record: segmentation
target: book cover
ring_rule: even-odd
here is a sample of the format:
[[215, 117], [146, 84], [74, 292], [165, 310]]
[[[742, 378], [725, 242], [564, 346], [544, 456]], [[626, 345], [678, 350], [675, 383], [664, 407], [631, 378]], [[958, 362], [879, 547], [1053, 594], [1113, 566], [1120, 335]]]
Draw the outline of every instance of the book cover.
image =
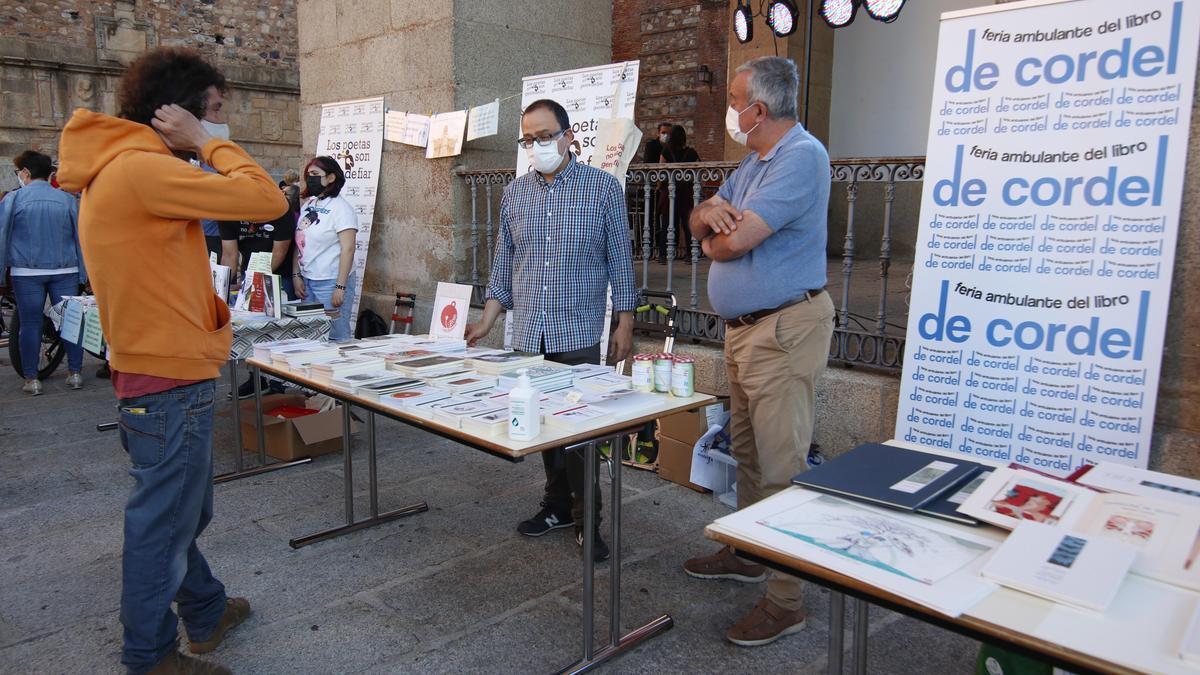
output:
[[1072, 527], [1086, 509], [1095, 493], [1087, 488], [1028, 471], [1001, 467], [995, 469], [958, 508], [960, 512], [996, 526], [1011, 530], [1024, 521], [1030, 521]]
[[265, 316], [275, 319], [282, 319], [283, 300], [279, 275], [269, 274], [261, 274], [263, 298], [263, 307], [262, 311]]
[[1040, 522], [1026, 521], [1021, 523], [997, 549], [981, 571], [981, 575], [1005, 586], [1071, 606], [1103, 612], [1109, 605], [1119, 590], [1137, 555], [1136, 550], [1127, 544]]
[[908, 511], [913, 511], [962, 485], [981, 470], [981, 466], [973, 461], [869, 442], [794, 477], [793, 483], [819, 491]]

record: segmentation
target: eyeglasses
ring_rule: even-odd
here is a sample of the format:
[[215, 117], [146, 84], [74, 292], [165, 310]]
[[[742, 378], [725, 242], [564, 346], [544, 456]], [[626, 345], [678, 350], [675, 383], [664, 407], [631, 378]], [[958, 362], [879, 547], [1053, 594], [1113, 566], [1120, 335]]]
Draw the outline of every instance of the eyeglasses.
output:
[[529, 149], [533, 147], [534, 143], [542, 147], [548, 147], [564, 134], [566, 130], [562, 130], [554, 134], [546, 135], [540, 135], [536, 137], [524, 137], [517, 140], [517, 143], [520, 148]]

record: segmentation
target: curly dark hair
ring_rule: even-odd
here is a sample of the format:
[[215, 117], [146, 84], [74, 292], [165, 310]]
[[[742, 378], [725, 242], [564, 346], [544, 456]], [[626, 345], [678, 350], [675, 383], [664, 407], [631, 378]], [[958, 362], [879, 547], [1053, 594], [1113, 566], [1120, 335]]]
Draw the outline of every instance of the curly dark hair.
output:
[[164, 105], [177, 104], [190, 112], [199, 119], [204, 116], [207, 102], [207, 88], [214, 87], [223, 94], [227, 89], [226, 80], [218, 70], [203, 59], [199, 53], [191, 49], [171, 47], [160, 47], [147, 52], [134, 61], [121, 78], [118, 88], [119, 117], [132, 121], [149, 125], [157, 110]]

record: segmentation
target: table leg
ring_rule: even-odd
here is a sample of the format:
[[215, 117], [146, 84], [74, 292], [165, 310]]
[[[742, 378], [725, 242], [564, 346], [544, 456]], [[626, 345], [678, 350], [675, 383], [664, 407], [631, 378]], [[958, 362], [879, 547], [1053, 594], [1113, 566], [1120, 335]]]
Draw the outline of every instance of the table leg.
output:
[[344, 478], [345, 515], [347, 526], [354, 524], [353, 470], [351, 428], [351, 411], [349, 405], [343, 402], [342, 408]]
[[343, 433], [346, 504], [347, 524], [291, 540], [288, 544], [295, 549], [388, 522], [403, 517], [427, 511], [429, 506], [423, 500], [396, 510], [380, 514], [378, 510], [378, 487], [377, 454], [374, 411], [368, 411], [367, 426], [369, 486], [371, 507], [371, 516], [355, 523], [353, 511], [353, 489], [351, 447], [351, 424], [350, 405], [342, 400], [343, 414]]
[[869, 605], [866, 601], [856, 598], [854, 602], [855, 612], [855, 628], [852, 640], [854, 655], [854, 675], [867, 675], [867, 655], [869, 623]]
[[620, 629], [620, 569], [622, 557], [619, 534], [621, 526], [620, 483], [622, 436], [611, 438], [613, 463], [611, 508], [612, 520], [611, 594], [610, 621], [611, 643], [599, 650], [593, 650], [593, 614], [594, 606], [593, 587], [595, 563], [592, 550], [594, 538], [595, 504], [597, 444], [605, 439], [598, 439], [580, 447], [585, 452], [584, 557], [583, 604], [583, 658], [559, 672], [573, 674], [586, 672], [660, 634], [673, 627], [673, 618], [664, 614], [622, 636]]
[[309, 463], [313, 460], [309, 457], [283, 462], [265, 463], [265, 430], [262, 421], [261, 384], [257, 368], [253, 368], [256, 409], [256, 432], [258, 447], [259, 465], [248, 469], [244, 468], [244, 449], [242, 444], [240, 403], [236, 393], [238, 389], [238, 359], [230, 359], [230, 374], [232, 410], [235, 444], [235, 471], [215, 476], [213, 480], [214, 484], [219, 484], [233, 480], [262, 474], [297, 465]]
[[239, 359], [235, 357], [229, 360], [229, 368], [231, 392], [233, 428], [235, 440], [235, 474], [244, 471], [244, 460], [242, 443], [240, 401], [238, 397], [238, 365]]
[[843, 668], [844, 628], [845, 597], [841, 592], [831, 591], [830, 596], [829, 623], [829, 638], [827, 652], [827, 674], [832, 675], [841, 675]]

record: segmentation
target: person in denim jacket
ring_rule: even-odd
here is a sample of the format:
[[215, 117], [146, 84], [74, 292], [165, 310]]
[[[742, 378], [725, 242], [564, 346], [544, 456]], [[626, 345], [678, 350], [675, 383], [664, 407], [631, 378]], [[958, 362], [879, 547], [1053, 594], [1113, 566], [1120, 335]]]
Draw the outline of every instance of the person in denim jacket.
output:
[[[10, 276], [20, 321], [19, 340], [21, 367], [25, 380], [23, 391], [32, 395], [42, 394], [43, 386], [38, 377], [38, 365], [41, 343], [44, 307], [47, 295], [53, 303], [59, 303], [64, 295], [76, 295], [87, 277], [79, 245], [77, 221], [78, 205], [73, 196], [50, 185], [48, 181], [53, 169], [50, 157], [29, 149], [13, 159], [22, 188], [7, 195], [0, 204], [0, 283], [4, 283], [5, 274]], [[83, 349], [80, 345], [67, 343], [68, 367], [67, 385], [72, 389], [81, 389]]]

